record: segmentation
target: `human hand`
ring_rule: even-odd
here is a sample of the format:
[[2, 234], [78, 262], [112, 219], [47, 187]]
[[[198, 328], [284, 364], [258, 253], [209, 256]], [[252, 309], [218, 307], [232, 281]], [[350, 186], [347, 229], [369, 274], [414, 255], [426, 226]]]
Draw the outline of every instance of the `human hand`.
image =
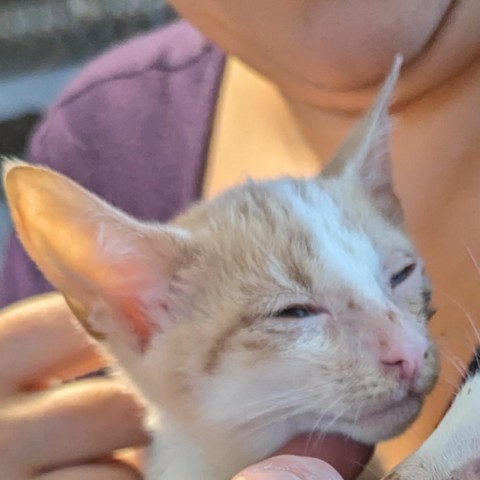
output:
[[100, 378], [62, 384], [58, 383], [106, 366], [107, 359], [101, 356], [76, 323], [61, 296], [54, 294], [34, 298], [0, 311], [0, 471], [3, 480], [133, 480], [139, 478], [139, 473], [128, 462], [112, 456], [112, 452], [144, 445], [148, 440], [141, 427], [142, 408], [130, 392], [116, 380]]

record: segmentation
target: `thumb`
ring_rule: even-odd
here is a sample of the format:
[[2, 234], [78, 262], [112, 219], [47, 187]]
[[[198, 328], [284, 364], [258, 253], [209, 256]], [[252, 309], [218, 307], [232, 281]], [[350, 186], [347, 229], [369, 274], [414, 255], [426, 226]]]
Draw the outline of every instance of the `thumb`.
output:
[[331, 466], [325, 462], [314, 458], [285, 455], [271, 458], [249, 467], [238, 474], [233, 480], [343, 480], [339, 473]]

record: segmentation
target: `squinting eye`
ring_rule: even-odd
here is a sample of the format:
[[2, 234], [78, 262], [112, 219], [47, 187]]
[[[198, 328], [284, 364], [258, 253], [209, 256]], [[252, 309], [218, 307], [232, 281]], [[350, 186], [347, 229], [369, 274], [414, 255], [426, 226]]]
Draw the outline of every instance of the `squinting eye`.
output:
[[291, 306], [274, 314], [273, 317], [280, 318], [305, 318], [317, 315], [326, 311], [322, 309], [306, 306]]
[[300, 307], [292, 307], [283, 310], [279, 312], [275, 313], [274, 317], [283, 318], [304, 318], [308, 317], [312, 315], [312, 313], [308, 308]]
[[409, 264], [401, 270], [392, 276], [390, 280], [390, 285], [392, 289], [404, 282], [413, 272], [415, 269], [416, 265], [414, 264]]

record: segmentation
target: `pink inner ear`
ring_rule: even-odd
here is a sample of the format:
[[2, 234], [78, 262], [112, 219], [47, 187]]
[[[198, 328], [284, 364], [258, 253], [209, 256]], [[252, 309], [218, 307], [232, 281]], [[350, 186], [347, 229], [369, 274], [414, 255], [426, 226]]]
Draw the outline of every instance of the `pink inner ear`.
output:
[[138, 342], [138, 347], [142, 355], [147, 350], [154, 334], [159, 332], [159, 326], [154, 323], [148, 316], [144, 310], [140, 301], [136, 298], [129, 298], [121, 301], [121, 311], [128, 324], [128, 326], [134, 334], [136, 342]]

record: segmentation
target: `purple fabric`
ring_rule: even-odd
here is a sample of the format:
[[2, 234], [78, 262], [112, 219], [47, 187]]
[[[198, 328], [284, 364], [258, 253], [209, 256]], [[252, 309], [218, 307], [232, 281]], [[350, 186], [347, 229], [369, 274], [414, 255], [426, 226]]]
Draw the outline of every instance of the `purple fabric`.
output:
[[[166, 28], [135, 39], [110, 51], [89, 65], [49, 111], [46, 118], [34, 135], [30, 145], [29, 160], [34, 163], [47, 165], [67, 175], [121, 209], [141, 219], [166, 221], [198, 198], [200, 194], [211, 129], [225, 59], [225, 55], [183, 20]], [[7, 253], [3, 276], [0, 280], [0, 307], [27, 296], [53, 290], [24, 252], [17, 239], [12, 236]]]

